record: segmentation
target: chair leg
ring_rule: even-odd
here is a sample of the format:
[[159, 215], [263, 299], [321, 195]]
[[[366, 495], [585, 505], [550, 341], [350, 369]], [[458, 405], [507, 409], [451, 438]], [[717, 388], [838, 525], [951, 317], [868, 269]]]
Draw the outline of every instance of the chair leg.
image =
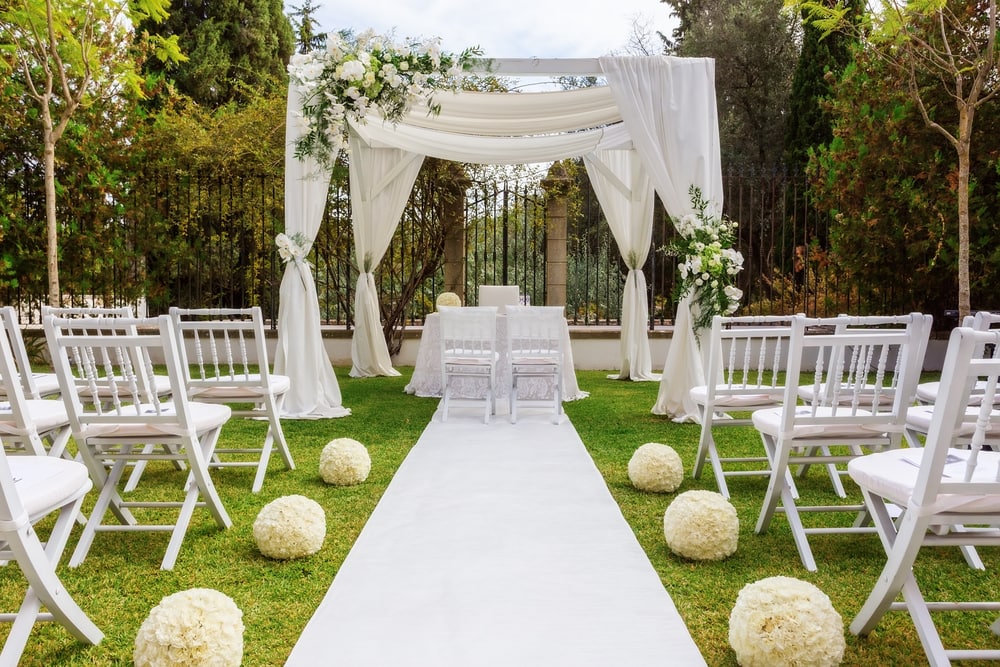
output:
[[515, 424], [517, 421], [517, 400], [518, 376], [512, 372], [512, 379], [509, 398], [509, 417], [510, 423]]

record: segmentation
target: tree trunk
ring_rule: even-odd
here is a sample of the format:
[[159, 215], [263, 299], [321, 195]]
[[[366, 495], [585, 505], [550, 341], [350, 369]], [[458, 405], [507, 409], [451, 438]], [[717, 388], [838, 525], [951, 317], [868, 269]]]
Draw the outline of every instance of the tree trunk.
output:
[[57, 307], [61, 306], [61, 294], [59, 282], [58, 255], [58, 236], [56, 212], [55, 163], [55, 139], [49, 118], [45, 118], [44, 145], [43, 161], [44, 165], [44, 179], [47, 243], [48, 298], [50, 306]]
[[960, 102], [959, 107], [959, 121], [957, 149], [959, 168], [957, 189], [959, 237], [958, 276], [958, 298], [959, 324], [971, 311], [971, 297], [969, 265], [970, 251], [969, 181], [970, 175], [970, 150], [972, 123], [974, 111]]

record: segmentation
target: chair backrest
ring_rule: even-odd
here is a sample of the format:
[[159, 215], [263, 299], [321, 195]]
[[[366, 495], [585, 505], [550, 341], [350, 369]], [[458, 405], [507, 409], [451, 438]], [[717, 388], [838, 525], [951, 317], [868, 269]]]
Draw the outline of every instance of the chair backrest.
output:
[[[193, 432], [192, 421], [184, 388], [179, 347], [170, 316], [164, 315], [155, 318], [87, 317], [84, 327], [81, 319], [48, 316], [43, 321], [66, 409], [75, 435], [109, 429], [120, 423], [144, 424], [174, 435]], [[170, 385], [170, 398], [164, 402], [157, 393], [153, 362], [165, 364]]]
[[440, 312], [440, 320], [442, 360], [446, 361], [450, 358], [459, 357], [488, 360], [495, 359], [496, 347], [496, 325], [497, 307], [441, 307]]
[[504, 313], [507, 306], [515, 306], [520, 304], [520, 291], [518, 286], [514, 285], [479, 285], [478, 306], [490, 306], [497, 307], [498, 312]]
[[565, 308], [560, 306], [511, 306], [507, 308], [506, 321], [509, 359], [514, 362], [523, 357], [551, 357], [560, 362], [563, 355], [563, 335], [565, 328]]
[[268, 387], [270, 375], [262, 312], [259, 307], [236, 309], [186, 309], [172, 307], [169, 311], [181, 347], [182, 365], [188, 387], [213, 386], [220, 384]]
[[777, 401], [782, 397], [784, 389], [783, 375], [787, 361], [791, 331], [791, 316], [714, 316], [712, 325], [706, 377], [709, 395], [728, 396], [772, 394]]
[[[18, 315], [13, 306], [5, 306], [0, 309], [0, 321], [2, 325], [4, 337], [8, 343], [15, 363], [14, 370], [17, 374], [12, 377], [18, 378], [27, 398], [40, 399], [39, 391], [35, 384], [27, 350], [20, 327]], [[4, 397], [4, 388], [0, 384], [0, 397]]]
[[[945, 358], [940, 398], [935, 404], [911, 505], [932, 508], [937, 511], [975, 512], [977, 505], [984, 503], [995, 511], [1000, 497], [1000, 458], [995, 454], [980, 457], [990, 428], [993, 406], [988, 401], [981, 401], [977, 411], [968, 412], [970, 393], [976, 384], [985, 384], [987, 392], [996, 394], [1000, 378], [1000, 330], [981, 331], [968, 327], [960, 327], [952, 330]], [[952, 450], [953, 434], [964, 424], [975, 425], [968, 449]], [[993, 350], [986, 357], [982, 353], [983, 348]]]
[[807, 398], [807, 407], [783, 411], [783, 430], [790, 433], [793, 426], [815, 426], [829, 430], [837, 424], [860, 426], [876, 432], [888, 432], [895, 441], [901, 434], [907, 408], [913, 400], [932, 321], [932, 316], [915, 313], [904, 316], [809, 318], [800, 315], [793, 318], [786, 381], [785, 406], [795, 405], [800, 394]]

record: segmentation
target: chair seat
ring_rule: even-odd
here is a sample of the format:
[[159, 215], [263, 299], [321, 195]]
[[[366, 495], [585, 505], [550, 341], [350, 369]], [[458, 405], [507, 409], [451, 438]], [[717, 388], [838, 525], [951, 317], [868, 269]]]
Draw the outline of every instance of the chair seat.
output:
[[[920, 433], [928, 434], [933, 414], [933, 405], [920, 405], [908, 408], [906, 416], [906, 427]], [[980, 409], [971, 406], [965, 410], [966, 417], [971, 417], [974, 421], [963, 421], [955, 433], [956, 437], [971, 436], [975, 430], [975, 424], [974, 420], [978, 415]], [[991, 424], [987, 431], [993, 430], [994, 423], [1000, 427], [1000, 410], [991, 410]]]
[[[922, 448], [902, 448], [871, 454], [853, 459], [848, 464], [848, 474], [858, 485], [902, 507], [908, 506], [915, 487], [922, 459], [927, 450]], [[1000, 511], [1000, 496], [975, 496], [951, 494], [941, 494], [929, 508], [921, 508], [920, 513], [925, 514], [948, 512], [990, 513]], [[971, 451], [965, 449], [949, 448], [944, 469], [943, 479], [962, 480]], [[981, 450], [978, 454], [979, 463], [973, 475], [973, 481], [993, 481], [993, 474], [1000, 463], [1000, 453]]]
[[85, 465], [79, 462], [56, 457], [34, 456], [18, 456], [7, 459], [23, 507], [31, 520], [42, 516], [65, 504], [67, 499], [82, 496], [92, 488], [92, 483]]
[[[752, 423], [758, 431], [777, 438], [782, 435], [786, 437], [790, 436], [796, 439], [803, 438], [875, 437], [886, 432], [882, 429], [877, 427], [851, 423], [845, 424], [801, 424], [794, 426], [792, 434], [781, 434], [783, 408], [755, 410], [752, 415]], [[818, 407], [814, 415], [819, 418], [831, 417], [835, 414], [831, 407]], [[803, 415], [808, 415], [812, 413], [812, 408], [800, 406], [796, 408], [796, 414]], [[852, 414], [859, 417], [869, 417], [872, 413], [862, 410], [858, 410]], [[845, 410], [841, 409], [835, 413], [841, 415], [845, 414]]]
[[[43, 433], [52, 429], [68, 425], [69, 419], [63, 403], [57, 400], [26, 400], [24, 403], [27, 410], [27, 416], [34, 424], [38, 433]], [[13, 415], [10, 403], [0, 403], [0, 433], [11, 433], [16, 432], [8, 429], [13, 425]]]
[[[751, 409], [758, 407], [769, 407], [781, 402], [783, 391], [781, 387], [775, 388], [762, 386], [758, 387], [745, 387], [740, 385], [741, 392], [745, 389], [752, 391], [759, 389], [760, 393], [751, 393], [735, 395], [730, 395], [715, 393], [714, 407], [744, 408]], [[691, 398], [696, 404], [703, 405], [708, 402], [708, 387], [704, 385], [692, 387], [689, 393]], [[730, 385], [716, 385], [716, 392], [727, 389]]]
[[[938, 381], [917, 384], [916, 397], [919, 403], [931, 404], [935, 403], [940, 392], [940, 382]], [[986, 387], [986, 383], [982, 381], [978, 381], [974, 386], [969, 401], [969, 405], [980, 405], [985, 394]], [[1000, 402], [1000, 396], [995, 398], [994, 402]]]
[[[239, 375], [234, 381], [247, 384], [231, 384], [232, 380], [225, 378], [201, 380], [196, 381], [194, 385], [189, 387], [188, 396], [195, 400], [228, 401], [232, 402], [251, 401], [267, 394], [260, 385], [262, 377], [258, 374]], [[269, 375], [270, 395], [278, 395], [286, 393], [290, 390], [291, 382], [289, 376], [279, 375]], [[211, 386], [217, 382], [220, 386]]]
[[[84, 428], [83, 436], [88, 438], [103, 437], [133, 439], [137, 437], [177, 436], [182, 435], [175, 423], [157, 424], [144, 419], [133, 422], [123, 421], [112, 424], [91, 423]], [[229, 406], [221, 404], [194, 402], [188, 402], [189, 409], [192, 419], [192, 427], [197, 433], [221, 427], [230, 419], [232, 411]], [[143, 408], [143, 415], [156, 415], [156, 407], [146, 404]], [[173, 406], [165, 404], [160, 407], [161, 414], [173, 414]], [[136, 414], [129, 405], [122, 409], [125, 416]]]

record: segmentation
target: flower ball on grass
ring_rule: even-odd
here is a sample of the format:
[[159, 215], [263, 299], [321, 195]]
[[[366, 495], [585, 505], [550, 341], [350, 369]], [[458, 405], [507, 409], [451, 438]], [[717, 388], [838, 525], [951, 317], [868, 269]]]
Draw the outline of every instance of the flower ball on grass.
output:
[[350, 438], [338, 438], [329, 442], [320, 453], [319, 471], [322, 478], [326, 483], [341, 486], [346, 486], [360, 484], [366, 480], [371, 468], [371, 460], [367, 449], [359, 442]]
[[462, 303], [460, 298], [455, 292], [443, 292], [436, 298], [436, 307], [439, 308], [443, 306], [446, 307], [461, 307]]
[[242, 620], [242, 612], [230, 597], [214, 589], [194, 588], [169, 595], [153, 608], [140, 627], [135, 640], [133, 659], [136, 667], [174, 667], [199, 665], [221, 667], [237, 667], [242, 663], [244, 626]]
[[640, 490], [659, 493], [675, 491], [680, 485], [684, 475], [683, 464], [680, 457], [672, 447], [658, 443], [646, 443], [635, 451], [628, 464], [628, 475], [634, 487]]
[[326, 517], [323, 509], [316, 501], [300, 495], [290, 495], [275, 499], [263, 507], [255, 519], [253, 526], [254, 539], [261, 554], [270, 558], [282, 560], [298, 558], [315, 554], [322, 546], [326, 533]]
[[748, 585], [740, 591], [730, 615], [729, 626], [729, 642], [740, 665], [744, 667], [778, 667], [808, 665], [818, 667], [834, 666], [841, 663], [846, 646], [842, 617], [834, 608], [828, 596], [811, 583], [785, 576], [773, 576]]
[[671, 551], [680, 556], [693, 560], [722, 560], [737, 551], [739, 531], [739, 522], [736, 510], [720, 493], [704, 490], [692, 490], [679, 494], [667, 508], [664, 514], [664, 536]]

